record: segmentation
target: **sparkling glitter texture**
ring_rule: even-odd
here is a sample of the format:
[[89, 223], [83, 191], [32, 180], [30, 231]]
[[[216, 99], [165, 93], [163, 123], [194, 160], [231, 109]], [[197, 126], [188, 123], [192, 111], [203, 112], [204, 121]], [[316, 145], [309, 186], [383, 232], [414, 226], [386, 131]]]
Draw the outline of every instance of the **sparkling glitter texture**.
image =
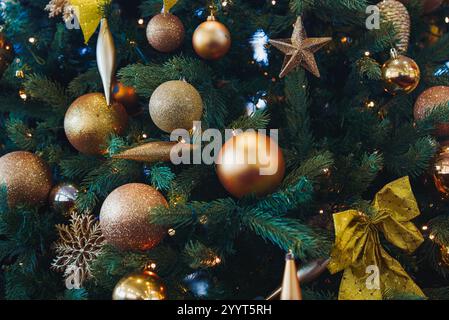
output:
[[153, 48], [161, 52], [166, 53], [172, 52], [178, 49], [182, 44], [184, 39], [185, 33], [185, 29], [180, 19], [174, 15], [169, 13], [162, 13], [153, 17], [149, 22], [147, 26], [146, 34], [148, 41]]
[[[449, 86], [434, 86], [424, 91], [418, 98], [415, 103], [414, 110], [414, 116], [415, 120], [421, 120], [432, 111], [432, 109], [445, 103], [449, 107], [448, 103], [449, 103]], [[436, 131], [437, 136], [449, 136], [449, 123], [442, 123], [437, 126]]]
[[175, 129], [181, 128], [189, 130], [193, 127], [193, 121], [199, 121], [201, 118], [203, 110], [203, 104], [202, 99], [198, 91], [191, 85], [184, 81], [169, 81], [162, 84], [153, 92], [149, 104], [149, 110], [151, 118], [158, 128], [170, 134]]
[[150, 163], [159, 162], [167, 162], [171, 160], [170, 155], [172, 151], [178, 154], [183, 154], [183, 152], [187, 152], [194, 149], [195, 145], [173, 142], [157, 141], [155, 142], [150, 142], [124, 151], [118, 154], [113, 155], [112, 157], [118, 159], [123, 159], [132, 160], [140, 162]]
[[111, 133], [121, 135], [127, 126], [128, 118], [126, 111], [122, 105], [118, 103], [114, 103], [108, 108], [104, 95], [100, 93], [91, 93], [82, 96], [75, 100], [66, 112], [64, 123], [64, 127], [66, 135], [71, 144], [79, 151], [86, 154], [103, 154], [107, 151], [106, 146], [107, 140]]
[[317, 77], [320, 77], [320, 73], [315, 59], [314, 54], [316, 52], [333, 39], [328, 37], [318, 38], [307, 38], [306, 32], [304, 29], [301, 17], [298, 17], [294, 26], [294, 30], [290, 39], [283, 39], [269, 40], [269, 43], [284, 53], [285, 57], [283, 65], [279, 77], [282, 78], [299, 66], [301, 66]]
[[397, 41], [396, 43], [396, 47], [399, 52], [406, 53], [408, 49], [409, 43], [411, 26], [410, 17], [407, 8], [400, 2], [396, 0], [382, 0], [378, 5], [380, 11], [381, 19], [392, 24], [396, 32]]
[[139, 183], [130, 183], [122, 186], [114, 190], [105, 200], [101, 208], [100, 215], [100, 225], [107, 242], [119, 249], [126, 250], [148, 250], [156, 246], [164, 237], [166, 229], [162, 226], [150, 224], [148, 217], [152, 208], [163, 205], [168, 206], [167, 202], [160, 192], [148, 185]]
[[30, 205], [39, 204], [46, 201], [52, 185], [52, 179], [50, 170], [46, 163], [39, 157], [32, 153], [23, 151], [17, 151], [6, 154], [0, 158], [0, 185], [6, 184], [8, 195], [8, 205], [13, 206], [20, 204], [26, 204]]

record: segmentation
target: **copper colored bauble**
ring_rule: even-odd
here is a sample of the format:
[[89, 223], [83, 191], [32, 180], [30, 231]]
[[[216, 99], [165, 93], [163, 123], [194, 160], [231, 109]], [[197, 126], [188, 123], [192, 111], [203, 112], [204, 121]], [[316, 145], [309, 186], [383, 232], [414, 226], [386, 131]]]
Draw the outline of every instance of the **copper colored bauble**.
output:
[[145, 270], [147, 271], [133, 273], [124, 277], [118, 282], [113, 291], [112, 300], [165, 300], [167, 296], [165, 285], [159, 277], [153, 272]]
[[203, 104], [202, 99], [199, 93], [193, 86], [186, 82], [177, 80], [173, 81], [168, 81], [160, 85], [152, 94], [149, 104], [149, 110], [151, 118], [157, 127], [166, 132], [169, 133], [176, 129], [181, 128], [189, 130], [193, 127], [193, 122], [201, 119], [203, 108]]
[[161, 193], [152, 187], [148, 185], [140, 183], [131, 183], [122, 186], [111, 192], [105, 200], [101, 208], [100, 215], [100, 225], [107, 242], [119, 249], [126, 250], [148, 250], [156, 246], [163, 238], [167, 229], [159, 225], [154, 225], [149, 222], [149, 216], [152, 208], [160, 206], [167, 206], [167, 202]]
[[285, 172], [285, 164], [282, 152], [275, 141], [269, 137], [263, 134], [255, 132], [245, 132], [230, 139], [223, 145], [218, 155], [216, 169], [218, 177], [225, 189], [234, 196], [238, 198], [254, 193], [258, 196], [264, 196], [276, 190], [282, 182]]
[[[423, 12], [427, 14], [428, 13], [432, 12], [440, 7], [444, 0], [421, 0]], [[407, 4], [411, 1], [409, 0], [400, 0], [402, 3]]]
[[193, 35], [192, 41], [194, 50], [201, 58], [209, 60], [217, 60], [223, 57], [229, 50], [231, 46], [231, 36], [229, 30], [221, 23], [217, 21], [215, 17], [212, 14], [208, 19], [197, 27]]
[[75, 205], [75, 201], [77, 198], [79, 192], [78, 188], [74, 183], [64, 182], [57, 185], [52, 188], [49, 197], [49, 203], [53, 210], [61, 214], [70, 215], [71, 211]]
[[[414, 110], [414, 116], [415, 120], [422, 120], [427, 115], [436, 107], [446, 104], [449, 109], [449, 86], [434, 86], [424, 91], [418, 98], [415, 103]], [[442, 123], [437, 125], [436, 131], [436, 135], [441, 136], [449, 136], [449, 123]]]
[[391, 53], [391, 57], [382, 67], [382, 78], [384, 82], [385, 90], [389, 93], [393, 95], [401, 93], [411, 93], [418, 86], [420, 79], [420, 69], [414, 60], [402, 55], [398, 55], [394, 48]]
[[8, 205], [12, 207], [19, 204], [33, 205], [37, 205], [46, 201], [52, 185], [52, 178], [50, 170], [47, 164], [38, 156], [32, 153], [23, 151], [12, 152], [0, 157], [0, 185], [6, 185], [8, 200]]
[[169, 53], [174, 51], [178, 49], [182, 44], [184, 39], [185, 33], [185, 29], [183, 24], [180, 19], [176, 16], [170, 13], [160, 13], [152, 18], [147, 25], [146, 34], [148, 41], [153, 48], [161, 52], [165, 53]]
[[0, 76], [1, 78], [4, 72], [12, 61], [14, 57], [14, 52], [12, 44], [8, 42], [5, 36], [1, 31], [0, 34]]
[[433, 171], [433, 175], [434, 181], [436, 188], [444, 198], [449, 198], [449, 143], [445, 143], [442, 147], [439, 154], [436, 158]]
[[124, 107], [115, 101], [111, 106], [107, 105], [104, 95], [100, 93], [91, 93], [82, 96], [75, 100], [68, 109], [65, 115], [64, 123], [64, 127], [67, 138], [74, 148], [83, 153], [88, 154], [104, 154], [107, 150], [107, 140], [111, 134], [122, 134], [127, 126], [128, 120], [128, 116]]
[[113, 101], [115, 101], [123, 105], [130, 116], [134, 115], [140, 112], [141, 108], [139, 104], [139, 99], [135, 89], [133, 87], [129, 87], [124, 85], [120, 82], [116, 82], [113, 87], [112, 92]]

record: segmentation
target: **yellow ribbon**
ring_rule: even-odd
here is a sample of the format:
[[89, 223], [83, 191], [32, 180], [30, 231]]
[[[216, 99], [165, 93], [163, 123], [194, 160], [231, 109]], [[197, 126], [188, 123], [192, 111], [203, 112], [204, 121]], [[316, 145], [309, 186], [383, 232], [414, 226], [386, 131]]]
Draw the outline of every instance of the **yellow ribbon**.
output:
[[331, 273], [336, 273], [344, 269], [343, 277], [340, 285], [339, 300], [377, 300], [382, 299], [386, 289], [394, 293], [409, 294], [426, 297], [398, 262], [393, 258], [382, 248], [379, 237], [379, 232], [382, 232], [386, 240], [408, 253], [412, 253], [424, 240], [420, 232], [410, 220], [418, 216], [420, 212], [411, 188], [408, 177], [403, 177], [386, 185], [376, 195], [372, 205], [376, 213], [371, 217], [357, 210], [350, 210], [334, 214], [335, 233], [336, 237], [334, 246], [331, 253], [331, 259], [328, 268]]
[[102, 15], [101, 8], [106, 5], [110, 4], [111, 0], [69, 0], [70, 4], [73, 8], [76, 16], [80, 24], [81, 29], [83, 33], [86, 45], [89, 40], [97, 28], [100, 22]]
[[178, 0], [163, 0], [163, 11], [164, 13], [168, 13], [172, 7], [176, 4]]

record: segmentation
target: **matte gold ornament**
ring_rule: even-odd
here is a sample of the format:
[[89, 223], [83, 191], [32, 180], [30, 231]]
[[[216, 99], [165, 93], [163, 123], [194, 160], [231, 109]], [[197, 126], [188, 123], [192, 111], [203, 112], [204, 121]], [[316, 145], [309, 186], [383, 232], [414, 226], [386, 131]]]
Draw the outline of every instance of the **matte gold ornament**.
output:
[[118, 282], [113, 291], [112, 300], [164, 300], [167, 298], [166, 287], [162, 281], [155, 273], [148, 270], [144, 270], [146, 271], [133, 273], [124, 277]]
[[382, 67], [382, 78], [384, 82], [385, 91], [393, 95], [401, 93], [411, 93], [418, 86], [420, 79], [420, 71], [419, 67], [414, 60], [402, 55], [398, 55], [396, 49], [391, 49], [391, 57]]
[[286, 255], [285, 261], [285, 265], [281, 291], [280, 296], [280, 300], [302, 300], [302, 296], [299, 282], [297, 277], [297, 273], [296, 266], [293, 254], [291, 252]]
[[190, 84], [185, 81], [168, 81], [160, 85], [152, 94], [149, 104], [149, 110], [151, 118], [158, 128], [170, 134], [174, 130], [180, 128], [190, 130], [193, 126], [193, 121], [199, 121], [201, 118], [203, 110], [203, 104], [202, 99], [198, 91]]
[[193, 35], [192, 41], [195, 52], [202, 58], [208, 60], [217, 60], [223, 57], [229, 50], [231, 46], [231, 34], [225, 25], [217, 21], [214, 15], [212, 13], [207, 19], [207, 21], [200, 24], [196, 29]]
[[388, 22], [392, 23], [394, 28], [396, 32], [397, 38], [396, 49], [402, 53], [406, 53], [408, 49], [410, 37], [410, 32], [411, 26], [410, 17], [407, 8], [400, 2], [396, 0], [383, 0], [377, 5], [380, 10], [381, 19]]
[[155, 142], [150, 142], [124, 151], [118, 154], [113, 155], [112, 157], [118, 159], [123, 159], [149, 163], [160, 162], [166, 162], [170, 161], [170, 157], [171, 153], [180, 154], [194, 150], [194, 145], [182, 143], [174, 142], [157, 141]]
[[116, 69], [116, 51], [112, 34], [109, 28], [109, 26], [106, 18], [102, 18], [101, 21], [100, 30], [98, 36], [96, 51], [97, 64], [98, 68], [102, 81], [107, 105], [111, 105], [111, 94], [114, 77]]
[[163, 226], [158, 225], [154, 225], [149, 222], [149, 217], [152, 208], [160, 206], [168, 206], [167, 201], [161, 193], [152, 187], [148, 185], [140, 183], [131, 183], [122, 186], [116, 189], [108, 195], [103, 204], [100, 211], [100, 223], [102, 231], [108, 243], [119, 249], [126, 250], [148, 250], [156, 246], [165, 236], [166, 230]]
[[0, 32], [0, 79], [9, 65], [13, 60], [14, 56], [14, 52], [12, 44], [8, 42], [4, 34], [5, 33]]
[[[416, 121], [421, 120], [425, 118], [434, 108], [445, 104], [449, 109], [449, 86], [436, 86], [429, 88], [422, 93], [420, 95], [416, 101], [414, 107], [414, 117]], [[436, 135], [441, 136], [449, 136], [449, 123], [441, 123], [437, 125], [436, 131]]]
[[445, 198], [449, 198], [449, 142], [444, 142], [441, 147], [440, 152], [435, 161], [433, 168], [433, 178], [435, 186], [439, 193]]
[[118, 103], [114, 103], [110, 106], [107, 105], [104, 95], [100, 93], [90, 93], [80, 97], [73, 102], [65, 114], [64, 127], [67, 138], [74, 148], [83, 153], [88, 154], [103, 154], [107, 152], [106, 147], [107, 140], [110, 135], [114, 133], [119, 135], [123, 133], [128, 123], [128, 116], [123, 106]]
[[94, 33], [97, 28], [102, 16], [102, 12], [101, 8], [111, 3], [111, 0], [68, 0], [74, 9], [75, 13], [80, 24], [80, 27], [82, 31], [84, 36], [85, 42], [87, 44], [89, 40]]
[[178, 17], [172, 14], [168, 13], [162, 13], [153, 17], [149, 22], [147, 26], [146, 33], [147, 38], [150, 45], [155, 49], [161, 52], [165, 53], [169, 53], [174, 51], [178, 49], [182, 44], [184, 40], [185, 34], [185, 30], [184, 26], [181, 21]]
[[142, 111], [141, 107], [139, 104], [139, 98], [136, 91], [133, 87], [126, 86], [119, 82], [115, 82], [112, 92], [112, 96], [113, 100], [123, 105], [130, 116], [134, 115]]
[[258, 196], [264, 196], [276, 190], [282, 182], [285, 172], [285, 164], [283, 155], [281, 150], [275, 141], [269, 137], [261, 133], [255, 132], [245, 132], [233, 137], [226, 142], [222, 147], [218, 155], [216, 169], [218, 177], [225, 189], [234, 196], [238, 198], [254, 193]]
[[62, 214], [69, 215], [74, 207], [79, 191], [78, 187], [74, 183], [64, 182], [57, 185], [52, 188], [49, 197], [49, 203], [53, 210], [57, 212]]
[[11, 207], [21, 204], [32, 205], [38, 205], [43, 203], [48, 199], [48, 195], [52, 186], [52, 178], [50, 170], [47, 164], [39, 157], [32, 153], [24, 151], [16, 151], [3, 155], [0, 159], [0, 186], [5, 185], [7, 190], [8, 204]]
[[284, 62], [279, 77], [282, 78], [295, 69], [300, 66], [307, 70], [317, 77], [320, 77], [320, 73], [315, 59], [314, 54], [316, 52], [333, 39], [329, 37], [315, 38], [308, 38], [302, 22], [302, 18], [298, 17], [294, 25], [294, 29], [290, 39], [277, 39], [269, 40], [269, 43], [285, 54]]

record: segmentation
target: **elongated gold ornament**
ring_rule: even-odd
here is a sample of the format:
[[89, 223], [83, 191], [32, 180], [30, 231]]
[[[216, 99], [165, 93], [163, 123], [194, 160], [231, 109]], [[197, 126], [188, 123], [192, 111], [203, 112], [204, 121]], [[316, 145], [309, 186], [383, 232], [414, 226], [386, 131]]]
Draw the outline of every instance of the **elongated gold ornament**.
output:
[[282, 288], [280, 296], [280, 300], [302, 300], [302, 296], [299, 281], [297, 277], [297, 272], [295, 263], [294, 256], [290, 251], [286, 256], [285, 260], [286, 259], [283, 279], [282, 284]]
[[116, 49], [114, 43], [113, 37], [111, 32], [106, 18], [102, 18], [97, 43], [96, 53], [97, 59], [97, 64], [100, 75], [101, 76], [107, 105], [111, 105], [111, 95], [113, 80], [115, 74], [116, 66]]

